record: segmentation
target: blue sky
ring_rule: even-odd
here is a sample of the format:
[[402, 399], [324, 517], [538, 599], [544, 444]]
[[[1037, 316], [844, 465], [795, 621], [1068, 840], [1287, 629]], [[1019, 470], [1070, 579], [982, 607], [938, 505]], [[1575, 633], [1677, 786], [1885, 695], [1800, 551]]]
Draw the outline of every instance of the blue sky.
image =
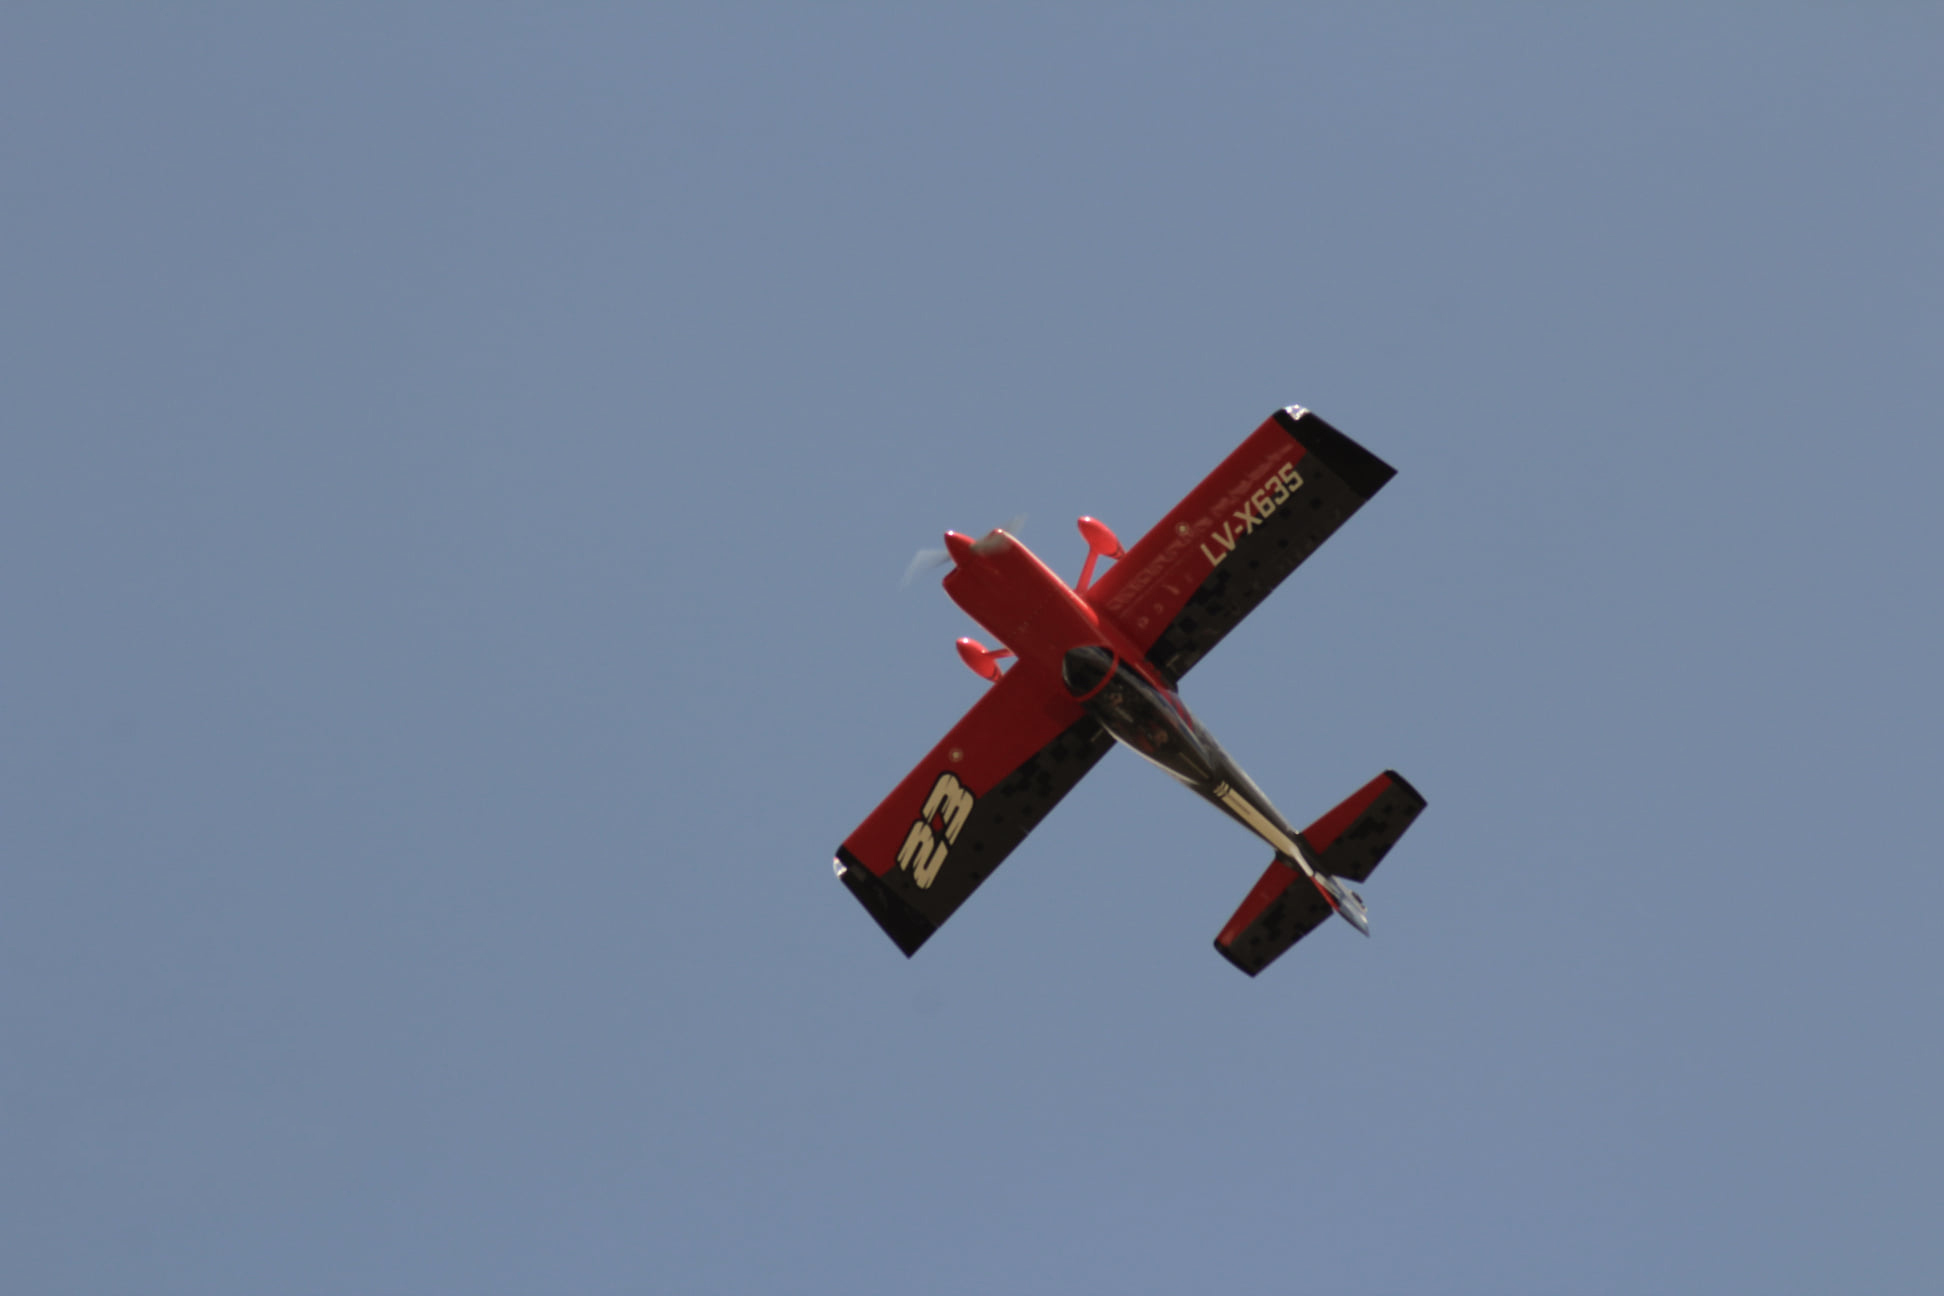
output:
[[[1938, 781], [1943, 772], [1936, 377], [1944, 320], [1935, 6], [1327, 7], [535, 7], [11, 6], [0, 25], [0, 537], [7, 575], [0, 887], [0, 1245], [11, 1289], [50, 1293], [920, 1291], [1934, 1291], [1943, 1278]], [[830, 876], [831, 850], [984, 687], [951, 652], [970, 625], [930, 581], [896, 587], [912, 550], [1025, 513], [1027, 542], [1073, 575], [1083, 511], [1135, 538], [1277, 405], [1311, 406], [1399, 468], [1399, 476], [1188, 680], [1188, 702], [1292, 818], [1305, 822], [1387, 765], [1407, 773], [1431, 807], [1368, 887], [1375, 938], [1325, 929], [1252, 983], [1208, 946], [1266, 861], [1259, 844], [1125, 752], [1112, 755], [915, 961], [903, 960]]]

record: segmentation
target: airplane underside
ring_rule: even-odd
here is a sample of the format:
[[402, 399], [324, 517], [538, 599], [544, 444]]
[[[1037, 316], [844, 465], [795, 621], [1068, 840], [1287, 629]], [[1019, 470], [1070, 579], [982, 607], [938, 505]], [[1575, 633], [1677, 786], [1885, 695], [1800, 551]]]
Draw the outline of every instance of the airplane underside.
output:
[[[1096, 518], [1078, 521], [1089, 555], [1071, 587], [1003, 528], [979, 538], [948, 531], [945, 593], [1003, 645], [995, 650], [961, 637], [957, 653], [991, 687], [837, 850], [838, 877], [907, 956], [915, 954], [1115, 743], [1128, 745], [1270, 845], [1274, 858], [1215, 941], [1218, 951], [1252, 977], [1334, 912], [1368, 935], [1365, 907], [1351, 884], [1363, 882], [1424, 807], [1424, 799], [1394, 771], [1386, 771], [1308, 827], [1297, 831], [1179, 699], [1179, 681], [1394, 474], [1388, 465], [1306, 409], [1278, 410], [1128, 551]], [[1100, 561], [1113, 563], [1096, 581]]]

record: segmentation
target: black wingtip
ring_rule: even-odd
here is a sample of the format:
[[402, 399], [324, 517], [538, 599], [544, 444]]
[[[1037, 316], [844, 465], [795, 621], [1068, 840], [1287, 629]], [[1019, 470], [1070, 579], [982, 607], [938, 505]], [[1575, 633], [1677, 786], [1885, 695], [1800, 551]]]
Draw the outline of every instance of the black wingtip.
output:
[[1309, 453], [1314, 455], [1363, 500], [1368, 500], [1395, 475], [1396, 470], [1313, 412], [1299, 407], [1291, 407], [1277, 412], [1276, 419]]
[[910, 908], [846, 850], [840, 847], [836, 857], [839, 878], [886, 934], [909, 959], [936, 932], [936, 926]]
[[1253, 980], [1262, 969], [1262, 965], [1252, 967], [1236, 955], [1229, 947], [1224, 945], [1219, 937], [1212, 942], [1215, 949], [1225, 959]]
[[1385, 770], [1386, 777], [1390, 779], [1393, 785], [1398, 788], [1415, 801], [1418, 811], [1424, 809], [1428, 804], [1426, 798], [1403, 776], [1394, 769]]

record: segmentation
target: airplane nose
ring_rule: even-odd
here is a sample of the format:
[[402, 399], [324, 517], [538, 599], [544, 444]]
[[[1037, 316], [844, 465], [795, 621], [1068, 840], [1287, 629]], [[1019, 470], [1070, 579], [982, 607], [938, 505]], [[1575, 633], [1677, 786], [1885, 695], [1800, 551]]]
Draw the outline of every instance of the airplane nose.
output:
[[954, 531], [947, 531], [944, 535], [944, 540], [947, 550], [955, 564], [964, 565], [971, 554], [975, 542], [970, 536]]

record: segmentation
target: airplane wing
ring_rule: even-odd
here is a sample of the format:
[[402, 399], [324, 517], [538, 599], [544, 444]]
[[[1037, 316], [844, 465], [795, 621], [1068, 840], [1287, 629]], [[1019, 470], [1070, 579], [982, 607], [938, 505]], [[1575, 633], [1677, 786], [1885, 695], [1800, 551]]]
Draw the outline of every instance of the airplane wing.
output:
[[1007, 671], [837, 850], [836, 863], [841, 880], [904, 953], [911, 956], [1103, 756], [1114, 740], [1069, 697], [1058, 677], [1020, 662]]
[[1177, 681], [1395, 474], [1391, 467], [1314, 414], [1297, 406], [1275, 413], [1087, 591], [1086, 599], [1111, 616], [1170, 680]]

